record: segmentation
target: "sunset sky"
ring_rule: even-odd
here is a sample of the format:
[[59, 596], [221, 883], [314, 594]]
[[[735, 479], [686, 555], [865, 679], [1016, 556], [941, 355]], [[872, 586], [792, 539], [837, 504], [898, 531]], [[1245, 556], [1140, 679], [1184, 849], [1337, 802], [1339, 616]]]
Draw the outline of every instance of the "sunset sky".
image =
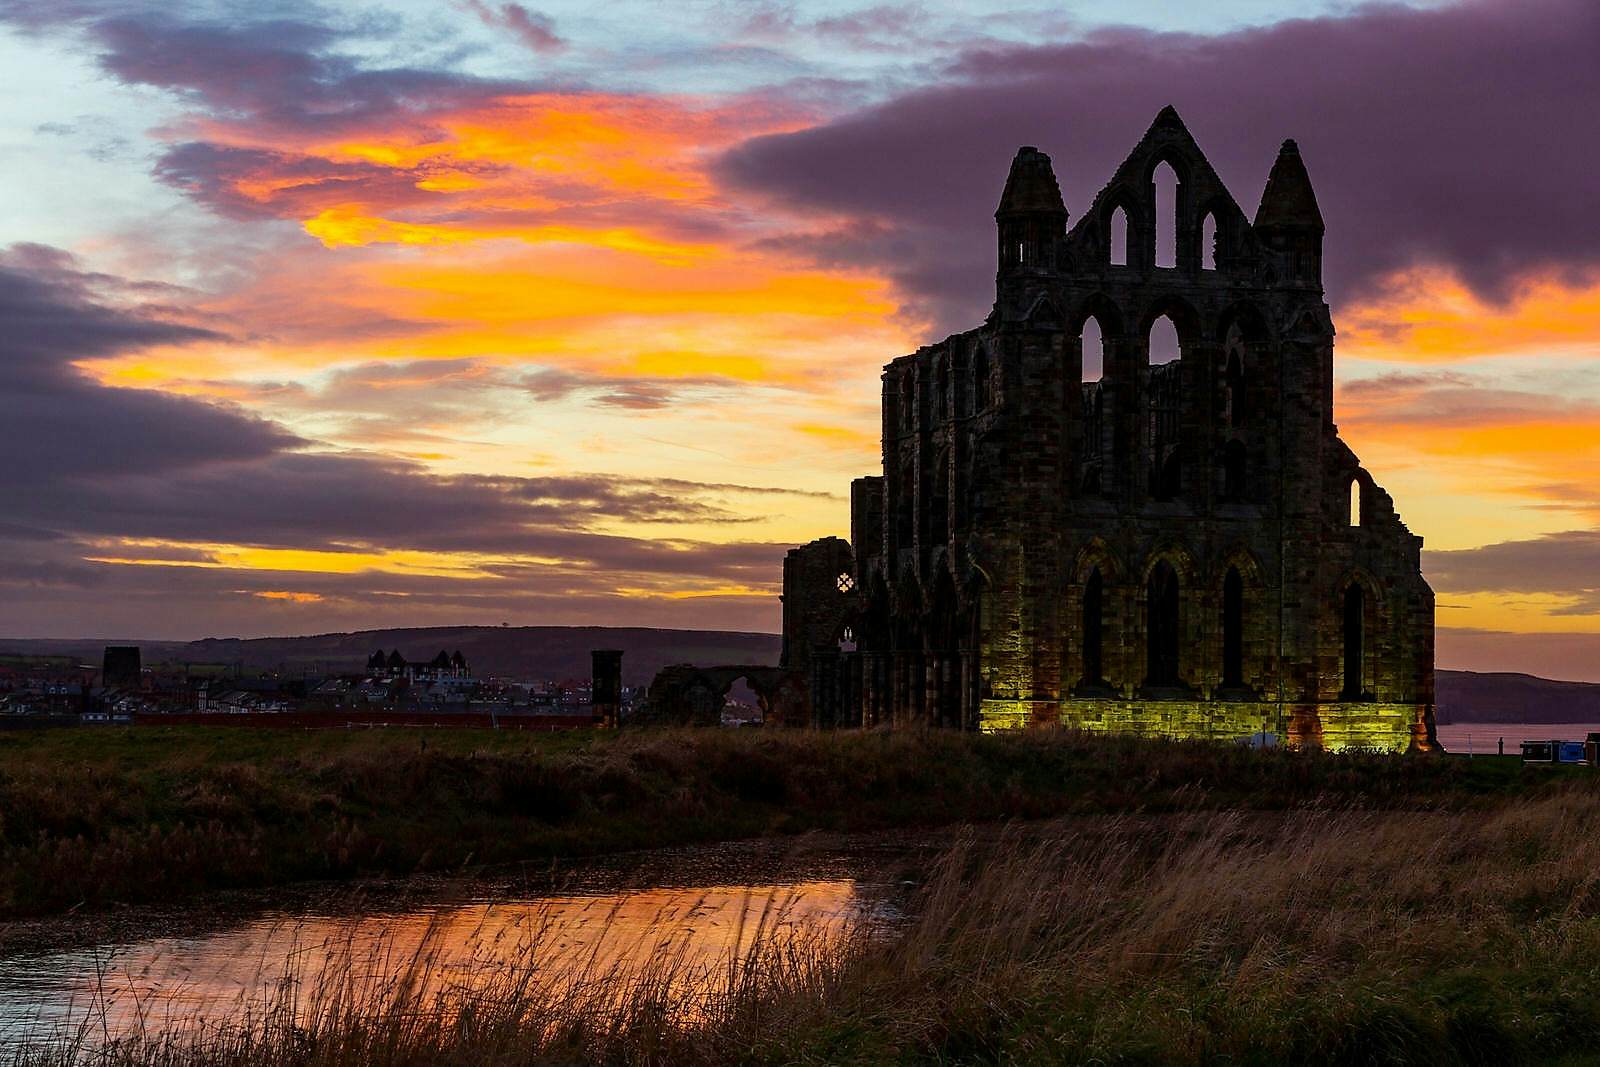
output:
[[1336, 325], [1339, 429], [1426, 544], [1423, 567], [1438, 596], [1439, 664], [1600, 681], [1600, 8], [1593, 0], [1488, 0], [1372, 5], [1316, 0], [856, 3], [413, 0], [403, 2], [0, 0], [0, 362], [5, 384], [0, 430], [0, 635], [172, 638], [306, 633], [389, 625], [591, 623], [777, 630], [781, 559], [787, 546], [848, 530], [848, 479], [877, 470], [878, 373], [888, 359], [981, 320], [992, 298], [992, 214], [1011, 154], [1023, 143], [1049, 151], [1075, 219], [1163, 105], [1172, 102], [1249, 215], [1281, 139], [1297, 139], [1328, 222], [1326, 280]]

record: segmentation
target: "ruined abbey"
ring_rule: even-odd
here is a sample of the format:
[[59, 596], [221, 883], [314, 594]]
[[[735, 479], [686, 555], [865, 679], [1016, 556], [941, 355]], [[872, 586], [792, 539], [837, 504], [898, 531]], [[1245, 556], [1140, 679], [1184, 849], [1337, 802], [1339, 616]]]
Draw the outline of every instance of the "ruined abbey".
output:
[[[1333, 413], [1333, 326], [1321, 283], [1324, 222], [1296, 143], [1284, 142], [1252, 220], [1237, 206], [1173, 109], [1167, 108], [1072, 225], [1047, 154], [1026, 146], [1013, 159], [996, 214], [996, 300], [984, 324], [889, 362], [882, 376], [882, 473], [852, 483], [850, 541], [828, 537], [789, 552], [783, 577], [784, 668], [803, 681], [811, 721], [820, 725], [932, 725], [989, 730], [1039, 723], [1193, 737], [1260, 737], [1332, 748], [1433, 749], [1433, 596], [1419, 568], [1420, 539], [1405, 528], [1387, 495], [1338, 436]], [[1157, 172], [1165, 166], [1176, 176], [1175, 202], [1157, 212]], [[1177, 335], [1175, 358], [1162, 362], [1149, 341], [1156, 325]]]

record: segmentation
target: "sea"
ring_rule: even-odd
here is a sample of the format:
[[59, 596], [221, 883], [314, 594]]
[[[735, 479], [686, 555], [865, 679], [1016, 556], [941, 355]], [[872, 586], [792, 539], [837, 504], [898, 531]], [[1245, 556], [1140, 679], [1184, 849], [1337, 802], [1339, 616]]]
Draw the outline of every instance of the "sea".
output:
[[1520, 755], [1520, 743], [1525, 740], [1585, 741], [1590, 732], [1600, 732], [1600, 723], [1590, 722], [1560, 723], [1513, 723], [1471, 722], [1437, 725], [1437, 737], [1447, 752], [1466, 754], [1498, 754], [1502, 742], [1504, 754]]

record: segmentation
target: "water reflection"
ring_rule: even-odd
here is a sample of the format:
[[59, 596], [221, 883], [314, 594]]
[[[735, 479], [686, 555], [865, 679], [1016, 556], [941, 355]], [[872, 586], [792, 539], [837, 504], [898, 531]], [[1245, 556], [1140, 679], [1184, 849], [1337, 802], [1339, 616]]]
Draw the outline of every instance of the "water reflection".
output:
[[[86, 1044], [141, 1028], [147, 1031], [246, 1022], [270, 1009], [307, 1018], [329, 1009], [330, 975], [344, 988], [337, 995], [385, 996], [391, 990], [459, 1001], [461, 992], [517, 974], [519, 981], [535, 980], [545, 997], [562, 997], [576, 988], [619, 990], [631, 983], [652, 983], [693, 1012], [695, 995], [728, 982], [730, 969], [759, 943], [764, 951], [812, 952], [865, 921], [879, 921], [893, 912], [888, 881], [842, 875], [840, 856], [814, 858], [814, 877], [695, 886], [661, 886], [513, 896], [503, 893], [432, 901], [393, 910], [345, 901], [339, 908], [266, 914], [197, 936], [161, 936], [76, 950], [0, 957], [0, 1044], [31, 1043], [70, 1032]], [[670, 867], [717, 866], [697, 850], [685, 850]], [[770, 873], [768, 856], [755, 865]]]

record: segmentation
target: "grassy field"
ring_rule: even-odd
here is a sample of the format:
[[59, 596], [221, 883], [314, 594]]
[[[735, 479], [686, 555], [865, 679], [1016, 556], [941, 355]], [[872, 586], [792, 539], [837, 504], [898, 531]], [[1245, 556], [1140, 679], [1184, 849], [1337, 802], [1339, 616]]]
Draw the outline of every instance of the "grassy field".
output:
[[247, 1019], [206, 1031], [153, 1028], [104, 1048], [72, 1040], [17, 1057], [18, 1067], [198, 1067], [425, 1067], [530, 1064], [1205, 1064], [1600, 1064], [1600, 857], [1592, 843], [1600, 796], [1589, 784], [1568, 782], [1538, 794], [1500, 798], [1484, 808], [1398, 812], [1322, 805], [1261, 812], [1219, 811], [1048, 822], [961, 838], [923, 882], [902, 927], [860, 927], [832, 940], [763, 922], [748, 953], [696, 975], [668, 953], [641, 971], [596, 970], [573, 981], [552, 981], [551, 945], [535, 937], [512, 963], [445, 974], [426, 946], [378, 971], [342, 956]]
[[1279, 751], [1044, 732], [988, 737], [937, 732], [823, 733], [749, 730], [542, 734], [463, 730], [318, 732], [142, 727], [0, 734], [0, 916], [43, 914], [84, 905], [171, 899], [211, 889], [264, 887], [291, 881], [462, 868], [469, 865], [821, 830], [862, 831], [1097, 813], [1297, 808], [1315, 804], [1410, 810], [1472, 810], [1550, 788], [1582, 770], [1524, 769], [1513, 759], [1406, 758]]

